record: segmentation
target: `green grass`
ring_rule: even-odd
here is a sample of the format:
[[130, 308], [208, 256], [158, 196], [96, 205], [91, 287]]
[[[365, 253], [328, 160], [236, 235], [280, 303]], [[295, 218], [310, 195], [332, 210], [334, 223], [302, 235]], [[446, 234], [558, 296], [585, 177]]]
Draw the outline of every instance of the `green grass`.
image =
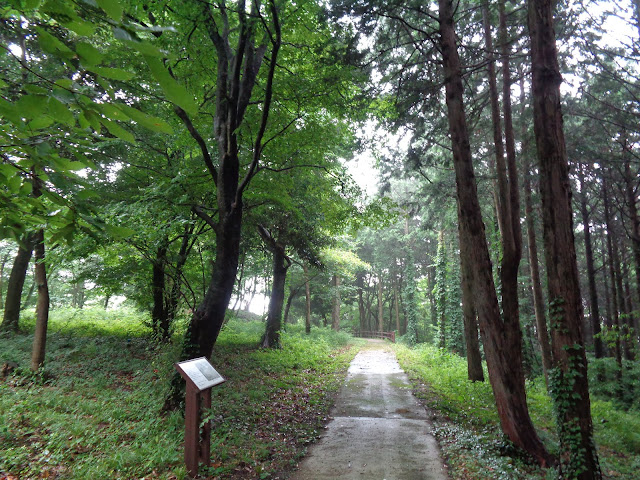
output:
[[[45, 370], [37, 375], [27, 371], [33, 334], [0, 335], [0, 366], [12, 362], [19, 366], [9, 377], [0, 380], [0, 478], [10, 475], [22, 479], [54, 477], [69, 479], [181, 479], [186, 477], [183, 461], [184, 422], [179, 412], [162, 416], [160, 412], [179, 347], [178, 343], [159, 347], [150, 340], [145, 317], [132, 311], [107, 311], [97, 310], [54, 310], [51, 316]], [[290, 328], [283, 336], [281, 349], [272, 352], [255, 348], [264, 327], [260, 322], [243, 322], [232, 320], [224, 328], [215, 347], [212, 362], [227, 382], [213, 389], [213, 407], [207, 416], [213, 420], [212, 447], [212, 465], [208, 472], [214, 478], [273, 478], [276, 472], [290, 468], [304, 451], [307, 444], [316, 439], [325, 419], [333, 397], [355, 352], [348, 335], [317, 328], [307, 337], [297, 328]], [[27, 331], [33, 327], [28, 315], [22, 325]]]
[[[450, 469], [451, 479], [550, 479], [555, 478], [555, 471], [542, 471], [514, 451], [500, 431], [492, 391], [488, 382], [471, 382], [467, 380], [466, 359], [424, 344], [412, 349], [398, 343], [394, 348], [401, 364], [414, 383], [416, 395], [423, 399], [428, 406], [436, 411], [435, 431]], [[605, 400], [607, 388], [605, 379], [598, 382], [592, 379], [591, 384], [597, 387], [592, 395], [592, 411], [595, 439], [599, 452], [601, 466], [606, 478], [627, 479], [637, 479], [640, 466], [640, 412], [633, 405], [627, 409], [617, 401]], [[551, 452], [557, 452], [558, 447], [551, 402], [542, 378], [527, 383], [527, 396], [531, 416], [540, 436]], [[637, 367], [629, 366], [630, 371]], [[594, 375], [599, 371], [596, 366]]]

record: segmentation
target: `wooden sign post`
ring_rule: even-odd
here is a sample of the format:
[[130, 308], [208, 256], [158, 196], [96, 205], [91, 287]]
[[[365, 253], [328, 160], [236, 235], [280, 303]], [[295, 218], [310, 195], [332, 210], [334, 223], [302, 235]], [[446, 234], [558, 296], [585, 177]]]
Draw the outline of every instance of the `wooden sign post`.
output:
[[198, 473], [199, 461], [208, 466], [210, 462], [210, 444], [211, 424], [208, 420], [200, 432], [201, 411], [211, 408], [211, 388], [226, 381], [213, 367], [205, 357], [201, 357], [175, 364], [175, 367], [186, 382], [185, 415], [185, 452], [184, 456], [187, 469], [190, 476], [195, 477]]

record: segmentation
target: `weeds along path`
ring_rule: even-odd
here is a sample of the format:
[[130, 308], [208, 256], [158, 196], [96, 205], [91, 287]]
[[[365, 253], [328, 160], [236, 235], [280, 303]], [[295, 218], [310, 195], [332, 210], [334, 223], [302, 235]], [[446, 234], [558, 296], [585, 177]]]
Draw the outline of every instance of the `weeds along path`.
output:
[[359, 479], [376, 480], [443, 480], [448, 479], [435, 438], [430, 433], [431, 427], [425, 410], [412, 395], [409, 381], [392, 352], [385, 351], [383, 340], [369, 340], [369, 347], [359, 352], [351, 363], [346, 380], [340, 391], [331, 414], [332, 420], [327, 427], [326, 433], [302, 461], [289, 480]]

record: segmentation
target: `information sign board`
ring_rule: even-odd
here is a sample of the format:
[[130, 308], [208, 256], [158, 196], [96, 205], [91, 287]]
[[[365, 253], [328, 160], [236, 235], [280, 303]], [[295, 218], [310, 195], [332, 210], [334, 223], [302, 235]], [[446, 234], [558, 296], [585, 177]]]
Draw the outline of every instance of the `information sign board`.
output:
[[201, 392], [202, 391], [224, 382], [225, 380], [213, 367], [205, 357], [201, 357], [195, 359], [184, 361], [176, 364], [176, 367], [186, 381], [190, 381], [197, 390]]

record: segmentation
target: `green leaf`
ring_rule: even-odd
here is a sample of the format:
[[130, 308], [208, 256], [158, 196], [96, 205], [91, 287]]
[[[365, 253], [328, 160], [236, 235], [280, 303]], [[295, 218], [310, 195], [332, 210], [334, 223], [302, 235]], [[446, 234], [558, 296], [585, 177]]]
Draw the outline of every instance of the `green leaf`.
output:
[[135, 232], [135, 230], [125, 227], [106, 224], [104, 229], [112, 236], [117, 239], [123, 239], [132, 236]]
[[156, 47], [149, 42], [135, 39], [129, 35], [128, 38], [119, 38], [122, 42], [122, 43], [131, 48], [146, 56], [164, 58], [168, 57], [170, 55], [168, 53]]
[[117, 106], [113, 104], [107, 103], [103, 104], [96, 104], [96, 106], [101, 113], [106, 117], [111, 120], [122, 121], [126, 121], [130, 118]]
[[134, 77], [135, 74], [121, 69], [115, 68], [94, 66], [88, 69], [89, 70], [105, 78], [121, 81], [127, 81]]
[[112, 121], [105, 119], [100, 119], [100, 121], [107, 129], [111, 134], [121, 139], [130, 143], [135, 143], [135, 137], [129, 132], [125, 130], [116, 123]]
[[160, 85], [167, 99], [173, 103], [179, 106], [191, 115], [197, 115], [198, 107], [192, 95], [181, 85], [173, 79], [161, 61], [157, 58], [145, 55], [144, 57], [154, 77]]
[[91, 126], [96, 132], [100, 132], [101, 127], [100, 126], [100, 119], [99, 117], [94, 111], [90, 110], [84, 110], [83, 112], [84, 116]]
[[36, 27], [36, 31], [38, 34], [38, 41], [42, 49], [46, 52], [60, 57], [69, 59], [74, 57], [75, 53], [60, 40], [47, 32], [43, 28]]
[[95, 31], [95, 26], [88, 22], [82, 20], [78, 17], [71, 21], [65, 22], [61, 22], [64, 26], [68, 28], [77, 34], [81, 36], [89, 37], [93, 35]]
[[34, 130], [39, 130], [48, 127], [54, 123], [54, 119], [48, 116], [43, 115], [38, 117], [37, 117], [31, 121], [27, 124], [27, 128]]
[[54, 97], [49, 97], [48, 103], [49, 107], [49, 113], [56, 121], [64, 124], [71, 127], [75, 125], [76, 122], [73, 114], [66, 105], [62, 103]]
[[124, 111], [130, 118], [140, 125], [151, 130], [167, 134], [172, 134], [173, 131], [170, 125], [163, 120], [157, 117], [149, 115], [132, 107], [124, 105], [120, 105], [120, 109]]
[[33, 119], [41, 116], [46, 113], [48, 97], [41, 95], [25, 95], [15, 102], [15, 106], [17, 110], [23, 118]]
[[103, 55], [97, 48], [90, 44], [85, 42], [79, 42], [76, 46], [76, 51], [80, 56], [85, 64], [92, 66], [97, 65], [101, 63], [103, 59]]
[[96, 0], [97, 4], [115, 21], [120, 22], [122, 18], [123, 12], [123, 8], [118, 0]]

